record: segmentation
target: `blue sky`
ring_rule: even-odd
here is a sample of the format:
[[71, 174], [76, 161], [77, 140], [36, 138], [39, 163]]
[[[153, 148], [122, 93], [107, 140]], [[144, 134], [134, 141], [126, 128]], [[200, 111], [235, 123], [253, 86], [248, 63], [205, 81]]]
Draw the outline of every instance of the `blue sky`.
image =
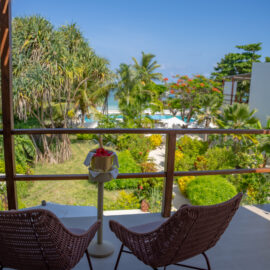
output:
[[258, 42], [263, 42], [262, 57], [270, 56], [270, 18], [269, 14], [270, 6], [270, 0], [95, 0], [13, 0], [12, 17], [37, 14], [43, 16], [50, 21], [57, 27], [69, 23], [76, 23], [98, 55], [105, 57], [109, 60], [113, 69], [117, 68], [120, 63], [132, 63], [131, 57], [140, 58], [141, 52], [152, 53], [156, 55], [156, 59], [161, 66], [160, 70], [166, 78], [178, 74], [184, 75], [199, 74], [209, 75], [213, 70], [214, 65], [227, 53], [236, 51], [235, 45], [239, 45]]

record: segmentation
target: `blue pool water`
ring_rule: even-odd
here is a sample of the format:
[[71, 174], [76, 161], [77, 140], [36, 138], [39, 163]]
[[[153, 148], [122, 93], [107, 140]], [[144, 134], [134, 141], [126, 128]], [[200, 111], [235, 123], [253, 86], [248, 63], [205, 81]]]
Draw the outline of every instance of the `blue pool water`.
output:
[[[173, 117], [172, 115], [164, 115], [158, 114], [156, 115], [148, 115], [151, 119], [156, 120], [158, 120], [169, 119]], [[85, 122], [87, 123], [91, 123], [95, 121], [91, 118], [89, 118], [85, 117]], [[121, 115], [110, 115], [116, 118], [117, 119], [123, 119], [123, 116]], [[181, 116], [175, 116], [179, 119], [182, 120]], [[192, 118], [190, 122], [194, 122], [194, 118], [193, 120]], [[183, 120], [186, 122], [186, 119]]]
[[[109, 96], [108, 99], [108, 110], [117, 110], [119, 109], [118, 105], [118, 101], [114, 98], [115, 92], [116, 91], [112, 91]], [[171, 115], [166, 115], [158, 114], [156, 115], [148, 115], [151, 119], [155, 120], [159, 120], [168, 119], [174, 117]], [[86, 123], [90, 123], [94, 122], [94, 119], [85, 117], [85, 121]], [[123, 116], [121, 115], [117, 115], [113, 114], [115, 115], [110, 115], [113, 116], [117, 119], [123, 119]], [[178, 118], [181, 120], [183, 119], [179, 116], [175, 116]], [[193, 118], [190, 122], [194, 122]], [[183, 120], [186, 122], [186, 119]], [[172, 94], [171, 96], [173, 96]]]

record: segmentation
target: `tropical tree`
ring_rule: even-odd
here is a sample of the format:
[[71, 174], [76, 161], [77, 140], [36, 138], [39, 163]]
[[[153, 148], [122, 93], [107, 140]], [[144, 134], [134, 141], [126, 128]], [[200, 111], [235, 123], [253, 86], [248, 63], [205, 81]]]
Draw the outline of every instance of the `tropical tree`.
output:
[[204, 123], [205, 127], [205, 128], [209, 128], [209, 127], [211, 123], [214, 124], [216, 123], [216, 119], [220, 112], [221, 112], [220, 108], [222, 99], [221, 100], [218, 96], [214, 95], [207, 94], [207, 95], [202, 96], [201, 101], [201, 109], [197, 112], [198, 122], [200, 123]]
[[[222, 81], [226, 76], [230, 76], [240, 74], [250, 73], [252, 70], [252, 64], [255, 62], [260, 62], [261, 55], [258, 53], [261, 51], [262, 47], [261, 48], [262, 43], [252, 43], [254, 44], [240, 45], [236, 46], [237, 49], [241, 50], [241, 52], [227, 54], [219, 61], [214, 69], [214, 71], [211, 75], [214, 80]], [[250, 82], [246, 80], [238, 83], [237, 88], [237, 93], [236, 93], [238, 100], [242, 101], [248, 99], [250, 86]], [[267, 56], [266, 59], [267, 62]]]
[[[232, 105], [226, 105], [216, 121], [219, 127], [219, 128], [232, 129], [241, 129], [258, 128], [260, 125], [259, 119], [254, 116], [256, 109], [250, 110], [247, 104], [236, 103]], [[239, 156], [243, 154], [248, 154], [250, 151], [257, 152], [257, 147], [258, 141], [255, 135], [245, 134], [244, 135], [240, 134], [235, 134], [233, 135], [226, 135], [221, 137], [225, 140], [222, 142], [233, 147], [234, 152], [239, 154]]]
[[207, 110], [208, 109], [203, 107], [206, 106], [205, 96], [209, 96], [209, 99], [216, 97], [213, 101], [217, 103], [216, 107], [220, 106], [222, 99], [222, 94], [219, 88], [221, 84], [212, 80], [208, 79], [201, 75], [197, 75], [190, 79], [188, 76], [181, 76], [177, 75], [176, 78], [178, 78], [177, 83], [167, 83], [167, 78], [164, 78], [165, 84], [167, 87], [167, 91], [166, 95], [164, 99], [164, 108], [169, 110], [174, 115], [180, 113], [181, 117], [188, 125], [193, 117], [197, 117], [197, 114], [202, 114], [203, 110]]
[[[34, 117], [42, 128], [67, 128], [74, 113], [70, 113], [77, 109], [81, 109], [85, 114], [88, 104], [88, 97], [107, 84], [107, 79], [111, 78], [111, 73], [108, 67], [108, 61], [97, 56], [93, 50], [91, 49], [79, 30], [74, 24], [63, 26], [55, 30], [50, 22], [39, 16], [31, 16], [33, 17], [15, 18], [13, 22], [13, 47], [14, 93], [15, 111], [18, 118], [26, 121], [30, 117]], [[38, 137], [33, 137], [34, 143], [37, 149], [38, 159], [50, 162], [60, 162], [70, 158], [71, 153], [70, 148], [70, 144], [68, 135], [56, 135], [50, 136], [42, 135]], [[94, 104], [94, 98], [91, 103]]]
[[234, 103], [236, 104], [230, 105], [226, 105], [223, 109], [223, 113], [219, 115], [217, 122], [220, 128], [244, 129], [250, 128], [253, 127], [258, 124], [259, 119], [255, 117], [256, 109], [250, 110], [248, 105], [246, 104]]
[[144, 84], [148, 84], [150, 81], [157, 80], [161, 80], [163, 76], [162, 75], [161, 73], [156, 72], [154, 71], [160, 67], [156, 60], [154, 62], [155, 55], [153, 54], [144, 54], [146, 53], [142, 52], [142, 57], [140, 63], [134, 57], [132, 58], [134, 62], [134, 67], [137, 71], [140, 79]]
[[156, 61], [152, 61], [155, 55], [151, 54], [146, 54], [142, 51], [142, 59], [139, 65], [138, 61], [133, 57], [134, 65], [130, 65], [122, 63], [117, 71], [119, 78], [116, 89], [117, 89], [116, 96], [119, 102], [119, 107], [123, 115], [125, 124], [129, 126], [136, 125], [134, 126], [141, 127], [143, 124], [143, 113], [145, 109], [150, 108], [156, 108], [157, 101], [157, 97], [160, 89], [155, 91], [155, 85], [154, 80], [161, 79], [162, 75], [160, 73], [154, 72], [159, 66]]

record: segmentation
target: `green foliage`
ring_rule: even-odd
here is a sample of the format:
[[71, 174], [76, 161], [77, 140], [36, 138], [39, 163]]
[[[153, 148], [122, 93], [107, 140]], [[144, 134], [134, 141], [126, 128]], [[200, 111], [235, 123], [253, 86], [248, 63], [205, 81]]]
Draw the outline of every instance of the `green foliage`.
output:
[[120, 150], [129, 150], [134, 160], [139, 164], [140, 164], [147, 161], [149, 153], [150, 145], [150, 138], [143, 135], [124, 134], [126, 135], [123, 135], [119, 136], [118, 141], [118, 146]]
[[201, 140], [194, 138], [190, 138], [192, 137], [186, 135], [182, 137], [177, 141], [177, 146], [180, 151], [181, 151], [186, 155], [190, 156], [194, 156], [201, 155], [205, 153], [208, 147], [208, 143]]
[[177, 148], [176, 153], [175, 166], [176, 170], [181, 170], [185, 171], [188, 170], [195, 169], [195, 162], [197, 158], [199, 155], [203, 155], [206, 151], [208, 147], [208, 143], [197, 139], [196, 138], [194, 139], [186, 135], [182, 137], [177, 141]]
[[[119, 173], [132, 173], [139, 172], [140, 168], [135, 161], [132, 156], [130, 152], [131, 151], [126, 150], [122, 152], [121, 151], [118, 155], [119, 165]], [[139, 180], [137, 179], [115, 179], [104, 184], [105, 189], [111, 190], [120, 189], [133, 189], [138, 187], [138, 184]]]
[[158, 91], [153, 90], [154, 86], [153, 80], [160, 80], [163, 76], [159, 73], [154, 72], [159, 66], [156, 61], [153, 61], [155, 55], [151, 54], [146, 54], [142, 51], [142, 58], [140, 63], [133, 57], [134, 65], [129, 65], [122, 63], [119, 68], [117, 72], [119, 76], [117, 87], [116, 97], [119, 102], [119, 107], [122, 113], [123, 117], [124, 123], [132, 122], [138, 127], [142, 127], [142, 115], [144, 110], [151, 107], [153, 103], [152, 100], [158, 100]]
[[147, 201], [149, 204], [149, 212], [153, 213], [160, 212], [161, 212], [162, 198], [162, 193], [160, 189], [158, 188], [152, 188], [150, 191], [150, 195], [147, 200]]
[[[15, 157], [16, 169], [16, 173], [21, 174], [32, 174], [30, 165], [32, 165], [34, 161], [36, 155], [36, 151], [34, 146], [31, 140], [28, 135], [17, 135], [19, 136], [15, 136], [14, 142], [15, 148]], [[3, 142], [3, 138], [1, 135], [0, 140], [0, 173], [5, 173], [4, 160]]]
[[201, 170], [215, 170], [230, 169], [235, 168], [237, 163], [236, 162], [235, 158], [236, 158], [235, 154], [230, 147], [226, 148], [227, 147], [212, 147], [214, 148], [209, 148], [204, 155], [203, 154], [204, 159], [198, 159], [195, 161], [195, 165], [196, 169]]
[[[84, 115], [89, 105], [93, 108], [104, 101], [106, 96], [110, 90], [110, 81], [113, 77], [108, 65], [108, 61], [104, 58], [97, 56], [78, 28], [75, 24], [65, 25], [57, 29], [47, 20], [39, 16], [30, 16], [28, 17], [20, 17], [14, 18], [12, 27], [13, 45], [13, 69], [14, 109], [16, 117], [25, 121], [32, 117], [38, 121], [38, 125], [44, 128], [68, 128], [72, 123], [71, 117], [76, 115], [76, 111], [80, 110]], [[42, 140], [37, 139], [36, 146], [38, 148], [38, 159], [50, 162], [61, 162], [69, 158], [71, 154], [70, 149], [70, 142], [67, 136], [54, 136], [41, 136]]]
[[251, 72], [252, 68], [252, 63], [255, 62], [260, 62], [259, 60], [261, 56], [261, 55], [256, 54], [261, 50], [261, 43], [254, 43], [256, 44], [251, 44], [239, 46], [235, 46], [239, 49], [244, 51], [240, 53], [230, 53], [225, 55], [217, 65], [215, 68], [215, 72], [211, 73], [214, 78], [222, 80], [225, 76], [227, 76], [239, 74], [243, 74]]
[[195, 179], [195, 177], [193, 176], [183, 176], [185, 177], [181, 177], [177, 178], [177, 181], [179, 189], [183, 195], [186, 195], [186, 190], [188, 183]]
[[[167, 93], [171, 94], [164, 98], [164, 107], [170, 111], [175, 116], [178, 112], [185, 121], [188, 125], [190, 123], [191, 119], [203, 113], [205, 118], [207, 113], [207, 118], [212, 118], [219, 107], [221, 105], [223, 96], [221, 90], [221, 84], [205, 77], [201, 75], [198, 75], [191, 78], [184, 76], [177, 75], [174, 77], [178, 78], [177, 83], [167, 83], [167, 77], [165, 82], [165, 86], [167, 86]], [[209, 109], [211, 109], [213, 113], [209, 113]], [[214, 103], [209, 101], [214, 100]], [[208, 98], [206, 103], [206, 97]]]
[[[99, 115], [98, 129], [99, 128], [117, 128], [118, 126], [117, 116], [113, 115]], [[104, 145], [112, 146], [116, 147], [118, 143], [118, 139], [119, 135], [115, 134], [103, 134], [102, 136]]]
[[256, 111], [255, 109], [251, 110], [247, 104], [233, 103], [235, 104], [230, 105], [226, 105], [223, 110], [223, 112], [219, 117], [217, 121], [218, 126], [221, 128], [225, 128], [240, 129], [249, 128], [253, 127], [257, 125], [259, 121], [254, 115]]
[[238, 192], [242, 192], [247, 194], [246, 195], [244, 199], [244, 203], [251, 204], [263, 204], [268, 203], [270, 202], [269, 198], [270, 194], [270, 179], [269, 174], [257, 174], [256, 173], [252, 174], [234, 175], [228, 176], [228, 180], [235, 186]]
[[16, 182], [17, 189], [18, 207], [20, 209], [25, 208], [26, 206], [24, 202], [25, 199], [30, 195], [29, 192], [30, 188], [33, 187], [34, 183], [35, 182], [26, 181], [28, 182], [21, 181], [17, 181], [19, 182]]
[[96, 137], [95, 134], [76, 134], [77, 140], [91, 140], [96, 139], [97, 135]]
[[109, 210], [130, 209], [136, 209], [140, 208], [140, 203], [137, 197], [132, 193], [128, 193], [124, 191], [121, 191], [118, 196], [116, 202], [113, 202], [106, 205], [105, 210]]
[[220, 176], [203, 176], [201, 177], [197, 177], [187, 185], [187, 196], [190, 201], [193, 205], [210, 205], [220, 203], [226, 201], [235, 196], [237, 192], [235, 187], [229, 182], [224, 178]]
[[[233, 75], [249, 73], [252, 71], [252, 66], [253, 62], [260, 62], [261, 55], [257, 54], [261, 51], [261, 43], [256, 43], [252, 44], [237, 46], [235, 47], [241, 50], [241, 53], [237, 52], [238, 53], [230, 53], [225, 55], [220, 61], [214, 69], [214, 72], [210, 75], [215, 79], [221, 81], [224, 77]], [[237, 92], [236, 94], [238, 99], [243, 102], [248, 101], [249, 92], [250, 84], [248, 81], [243, 81], [237, 85]]]

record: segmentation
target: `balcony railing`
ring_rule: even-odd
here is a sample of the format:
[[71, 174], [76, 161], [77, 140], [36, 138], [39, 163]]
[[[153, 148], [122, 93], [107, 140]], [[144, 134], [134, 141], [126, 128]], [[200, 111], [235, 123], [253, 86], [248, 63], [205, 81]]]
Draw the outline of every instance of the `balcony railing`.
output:
[[162, 134], [166, 135], [166, 155], [164, 172], [146, 173], [119, 174], [117, 179], [134, 178], [164, 177], [163, 201], [162, 208], [162, 215], [167, 218], [170, 214], [171, 208], [173, 181], [174, 176], [188, 176], [228, 174], [257, 173], [263, 173], [270, 172], [269, 168], [243, 169], [227, 170], [205, 171], [193, 171], [179, 172], [174, 170], [174, 166], [176, 143], [176, 136], [180, 134], [270, 134], [270, 130], [261, 129], [261, 130], [254, 129], [250, 130], [198, 129], [14, 129], [13, 116], [12, 81], [11, 48], [11, 20], [10, 9], [11, 1], [7, 0], [0, 0], [0, 7], [1, 15], [0, 20], [1, 26], [0, 31], [1, 45], [0, 43], [1, 61], [1, 80], [2, 100], [3, 130], [0, 130], [0, 135], [3, 135], [4, 147], [5, 166], [6, 176], [0, 176], [0, 181], [6, 181], [8, 204], [9, 209], [17, 209], [16, 181], [20, 181], [71, 180], [88, 179], [88, 174], [58, 175], [16, 175], [15, 167], [14, 140], [14, 135], [27, 134], [78, 134], [82, 133], [109, 134], [119, 134], [123, 133], [134, 134]]
[[[174, 168], [175, 153], [176, 147], [176, 135], [195, 134], [270, 134], [270, 130], [263, 129], [259, 130], [255, 129], [245, 130], [219, 129], [12, 129], [10, 133], [9, 138], [15, 135], [30, 134], [78, 134], [82, 133], [95, 134], [120, 134], [124, 133], [129, 134], [162, 134], [166, 136], [166, 145], [165, 166], [164, 171], [158, 172], [132, 173], [123, 173], [118, 175], [117, 179], [139, 178], [164, 177], [163, 202], [162, 205], [162, 215], [167, 218], [170, 214], [172, 197], [173, 181], [175, 176], [189, 176], [212, 175], [218, 175], [252, 173], [263, 173], [270, 172], [270, 168], [240, 169], [215, 170], [211, 171], [175, 171]], [[7, 186], [9, 188], [8, 183], [13, 183], [14, 187], [16, 181], [34, 181], [57, 180], [59, 181], [64, 180], [77, 180], [88, 179], [88, 174], [70, 174], [48, 175], [17, 175], [15, 174], [11, 176], [2, 176], [1, 181], [7, 181]], [[16, 193], [14, 188], [13, 192], [8, 189], [8, 200], [12, 200], [16, 203]], [[9, 151], [9, 154], [5, 154], [6, 165], [8, 161], [11, 155], [14, 160], [14, 153]], [[4, 130], [0, 130], [0, 134], [6, 136], [4, 131], [5, 127], [4, 125]]]

